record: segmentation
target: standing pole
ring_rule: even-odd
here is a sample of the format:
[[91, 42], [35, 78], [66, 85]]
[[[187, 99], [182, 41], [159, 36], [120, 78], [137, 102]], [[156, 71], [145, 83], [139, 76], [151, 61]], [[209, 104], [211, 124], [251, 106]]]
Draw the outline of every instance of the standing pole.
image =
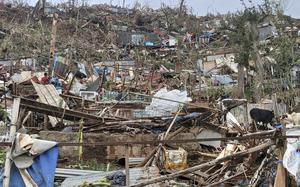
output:
[[[10, 126], [10, 131], [9, 142], [12, 142], [14, 138], [16, 131], [16, 124], [18, 120], [20, 104], [20, 98], [15, 98], [13, 103], [12, 116], [12, 120]], [[3, 187], [9, 187], [10, 176], [12, 160], [11, 162], [11, 148], [8, 148], [7, 150], [5, 164], [3, 180]]]
[[[286, 170], [283, 165], [283, 163], [278, 163], [277, 168], [277, 170], [275, 179], [274, 183], [274, 187], [286, 187], [287, 185], [286, 186], [287, 175]], [[281, 141], [280, 141], [277, 146], [278, 152], [278, 158], [279, 160], [283, 160], [283, 158], [286, 148], [287, 140], [285, 139]], [[282, 135], [285, 136], [286, 136], [286, 131], [285, 126], [282, 130]]]
[[53, 16], [52, 31], [51, 36], [50, 53], [49, 64], [48, 73], [51, 77], [52, 76], [54, 64], [54, 56], [56, 39], [57, 25], [58, 18], [58, 14], [54, 13]]
[[126, 186], [129, 187], [130, 185], [130, 179], [129, 172], [130, 174], [129, 167], [129, 159], [128, 144], [126, 144], [125, 147], [125, 166], [126, 180]]

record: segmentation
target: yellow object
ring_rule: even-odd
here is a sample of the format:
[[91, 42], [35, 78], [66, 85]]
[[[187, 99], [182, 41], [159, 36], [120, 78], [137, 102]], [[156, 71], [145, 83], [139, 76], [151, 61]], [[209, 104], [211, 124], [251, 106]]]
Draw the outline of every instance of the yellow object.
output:
[[[79, 135], [78, 140], [79, 143], [83, 143], [83, 128], [84, 122], [82, 118], [80, 121], [79, 132], [78, 131]], [[83, 147], [80, 145], [79, 144], [78, 151], [79, 161], [83, 160], [82, 159], [83, 151]]]
[[176, 170], [181, 170], [186, 169], [188, 165], [187, 162], [187, 152], [182, 148], [177, 149], [179, 150], [168, 150], [164, 148], [163, 149], [164, 151], [165, 161], [164, 163], [165, 169]]
[[106, 187], [111, 186], [111, 182], [105, 177], [102, 178], [97, 181], [90, 183], [86, 181], [85, 181], [80, 185], [76, 187], [94, 187], [92, 186], [97, 187]]

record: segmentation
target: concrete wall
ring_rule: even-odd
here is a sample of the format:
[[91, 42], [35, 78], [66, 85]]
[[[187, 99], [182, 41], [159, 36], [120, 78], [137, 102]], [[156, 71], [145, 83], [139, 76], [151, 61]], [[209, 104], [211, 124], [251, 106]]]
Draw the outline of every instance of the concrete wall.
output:
[[248, 113], [247, 108], [243, 105], [244, 106], [239, 106], [235, 108], [230, 111], [235, 117], [238, 121], [240, 123], [242, 123], [247, 124], [249, 121], [247, 113]]

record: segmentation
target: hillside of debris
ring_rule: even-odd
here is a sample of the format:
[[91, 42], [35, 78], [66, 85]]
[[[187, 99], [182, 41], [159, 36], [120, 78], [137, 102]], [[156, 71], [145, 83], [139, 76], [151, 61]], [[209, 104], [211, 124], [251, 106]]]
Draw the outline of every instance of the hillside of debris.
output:
[[77, 187], [90, 186], [191, 186], [295, 186], [299, 181], [299, 159], [300, 91], [300, 24], [298, 20], [285, 15], [266, 1], [261, 7], [246, 7], [240, 12], [197, 17], [182, 3], [177, 7], [171, 8], [163, 4], [160, 9], [153, 9], [137, 4], [132, 8], [104, 5], [91, 5], [74, 6], [71, 1], [53, 6], [41, 0], [34, 7], [13, 3], [0, 3], [0, 164], [2, 168], [0, 186], [48, 186]]

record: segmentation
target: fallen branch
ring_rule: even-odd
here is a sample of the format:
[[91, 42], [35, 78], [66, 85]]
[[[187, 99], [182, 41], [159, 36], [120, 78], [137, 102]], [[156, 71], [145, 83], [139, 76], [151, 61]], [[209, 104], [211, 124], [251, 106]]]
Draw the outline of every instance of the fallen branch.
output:
[[250, 181], [249, 185], [252, 187], [253, 187], [257, 186], [257, 182], [258, 182], [261, 176], [263, 170], [262, 170], [265, 164], [267, 164], [269, 162], [270, 156], [273, 151], [272, 147], [271, 149], [270, 147], [268, 150], [268, 153], [261, 163], [259, 167], [256, 171], [251, 180]]
[[219, 184], [221, 184], [225, 182], [241, 175], [248, 171], [248, 170], [244, 171], [243, 171], [236, 174], [220, 181], [204, 186], [207, 187], [219, 186]]
[[263, 150], [273, 145], [274, 143], [271, 141], [268, 142], [263, 144], [262, 144], [244, 151], [239, 152], [222, 158], [214, 160], [213, 161], [202, 164], [189, 168], [171, 174], [158, 177], [145, 181], [132, 185], [130, 186], [135, 187], [142, 187], [151, 184], [160, 182], [171, 179], [190, 173], [201, 169], [206, 167], [215, 165], [221, 163], [225, 161], [231, 160], [237, 157], [240, 157], [245, 155]]

